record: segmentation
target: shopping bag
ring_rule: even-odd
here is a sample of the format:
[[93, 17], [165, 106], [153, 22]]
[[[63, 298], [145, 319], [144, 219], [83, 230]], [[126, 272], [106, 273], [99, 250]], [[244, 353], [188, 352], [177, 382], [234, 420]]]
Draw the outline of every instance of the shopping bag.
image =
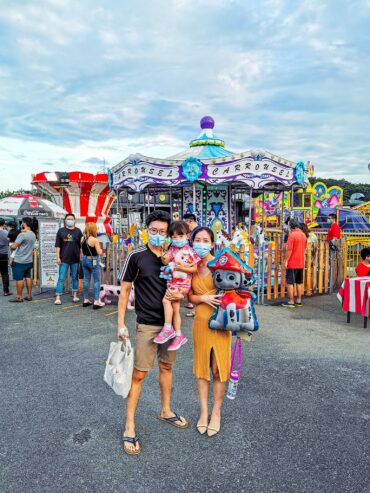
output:
[[104, 380], [113, 390], [116, 394], [126, 398], [131, 388], [132, 375], [134, 362], [134, 350], [129, 339], [123, 342], [111, 342], [109, 353], [106, 363], [104, 376]]

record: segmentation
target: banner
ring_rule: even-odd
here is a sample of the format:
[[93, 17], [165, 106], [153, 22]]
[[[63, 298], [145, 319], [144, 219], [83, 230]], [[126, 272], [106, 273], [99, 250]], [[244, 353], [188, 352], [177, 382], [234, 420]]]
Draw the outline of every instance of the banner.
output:
[[55, 288], [57, 282], [59, 267], [56, 262], [56, 257], [55, 240], [58, 229], [61, 227], [61, 221], [56, 219], [44, 220], [39, 219], [39, 241], [40, 263], [40, 288]]

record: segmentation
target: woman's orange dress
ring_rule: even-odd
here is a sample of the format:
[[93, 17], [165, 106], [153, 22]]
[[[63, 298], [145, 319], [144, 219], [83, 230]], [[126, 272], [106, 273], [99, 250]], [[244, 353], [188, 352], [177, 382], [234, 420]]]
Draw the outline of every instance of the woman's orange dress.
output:
[[[214, 311], [212, 307], [204, 303], [196, 306], [193, 328], [194, 356], [194, 373], [196, 377], [210, 381], [210, 359], [212, 348], [216, 358], [221, 382], [228, 381], [230, 374], [231, 346], [232, 335], [230, 331], [215, 330], [208, 328], [208, 322]], [[216, 290], [213, 283], [212, 274], [210, 273], [204, 278], [200, 277], [198, 273], [193, 275], [192, 284], [192, 289], [195, 295], [216, 294]]]

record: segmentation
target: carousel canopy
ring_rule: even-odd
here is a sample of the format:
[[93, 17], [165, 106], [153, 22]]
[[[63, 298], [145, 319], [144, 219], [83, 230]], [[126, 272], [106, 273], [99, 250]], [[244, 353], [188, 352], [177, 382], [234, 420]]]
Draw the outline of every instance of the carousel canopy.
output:
[[40, 197], [27, 194], [23, 195], [11, 196], [0, 200], [0, 216], [28, 217], [43, 218], [41, 217], [58, 218], [64, 218], [67, 211], [50, 201]]
[[213, 134], [214, 122], [213, 117], [207, 116], [202, 118], [200, 123], [201, 131], [200, 136], [190, 142], [189, 149], [164, 159], [159, 159], [145, 156], [139, 153], [129, 156], [114, 167], [109, 172], [110, 184], [113, 189], [127, 187], [137, 192], [143, 190], [149, 186], [177, 186], [197, 182], [203, 182], [210, 185], [231, 184], [242, 184], [255, 189], [286, 189], [294, 186], [305, 187], [308, 181], [308, 171], [302, 161], [296, 163], [259, 149], [254, 149], [240, 153], [234, 153], [225, 149], [225, 142]]

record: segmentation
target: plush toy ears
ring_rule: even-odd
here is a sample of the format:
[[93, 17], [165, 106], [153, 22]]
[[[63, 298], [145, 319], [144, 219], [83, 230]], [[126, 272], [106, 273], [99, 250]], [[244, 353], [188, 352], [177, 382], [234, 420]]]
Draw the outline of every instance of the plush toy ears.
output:
[[251, 277], [253, 274], [253, 270], [235, 253], [229, 248], [224, 248], [215, 258], [208, 263], [208, 268], [211, 270], [222, 270], [233, 271], [243, 273], [248, 277]]

